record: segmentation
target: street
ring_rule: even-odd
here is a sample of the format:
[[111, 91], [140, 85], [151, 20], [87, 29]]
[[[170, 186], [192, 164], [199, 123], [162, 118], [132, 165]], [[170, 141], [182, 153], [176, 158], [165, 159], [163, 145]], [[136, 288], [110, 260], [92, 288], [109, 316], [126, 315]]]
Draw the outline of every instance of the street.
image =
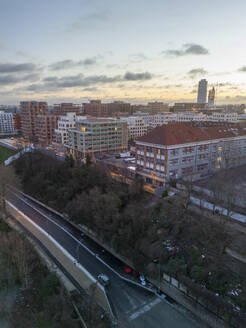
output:
[[[109, 264], [105, 265], [108, 259], [110, 264], [113, 262], [110, 254], [102, 250], [101, 246], [96, 246], [94, 241], [91, 241], [91, 247], [89, 248], [89, 243], [83, 244], [83, 240], [89, 238], [83, 235], [82, 237], [80, 231], [74, 232], [75, 228], [68, 227], [67, 223], [63, 225], [62, 219], [45, 209], [45, 210], [22, 195], [11, 193], [8, 198], [14, 205], [43, 229], [47, 232], [75, 258], [96, 278], [101, 273], [105, 273], [110, 279], [111, 284], [108, 290], [108, 295], [113, 305], [113, 308], [119, 320], [124, 322], [124, 326], [129, 327], [142, 327], [155, 328], [162, 327], [166, 328], [175, 327], [187, 327], [191, 328], [199, 327], [186, 315], [185, 311], [182, 313], [178, 311], [164, 299], [159, 298], [151, 292], [127, 282], [119, 277], [114, 269]], [[118, 266], [118, 260], [115, 259], [115, 266]]]

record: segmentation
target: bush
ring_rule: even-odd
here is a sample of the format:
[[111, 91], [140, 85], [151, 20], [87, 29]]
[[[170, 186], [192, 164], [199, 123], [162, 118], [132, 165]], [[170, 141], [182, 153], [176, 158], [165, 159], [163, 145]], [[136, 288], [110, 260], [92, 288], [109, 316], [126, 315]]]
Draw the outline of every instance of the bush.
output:
[[55, 274], [54, 273], [50, 273], [42, 280], [41, 285], [41, 293], [43, 297], [51, 296], [52, 295], [56, 294], [60, 285], [59, 281]]
[[10, 232], [11, 230], [11, 229], [8, 224], [7, 224], [2, 220], [4, 219], [0, 219], [0, 231], [3, 232]]
[[182, 274], [186, 275], [187, 271], [187, 265], [184, 260], [183, 258], [179, 258], [175, 257], [177, 258], [170, 258], [168, 262], [167, 267], [168, 273], [172, 276], [177, 276], [178, 274]]
[[162, 193], [162, 198], [169, 196], [168, 195], [167, 189], [166, 191], [165, 189]]
[[176, 188], [176, 179], [172, 178], [169, 180], [169, 185], [174, 188]]
[[207, 274], [203, 267], [198, 265], [194, 265], [192, 268], [190, 273], [191, 277], [191, 278], [196, 279], [194, 280], [199, 283], [203, 283], [207, 280], [206, 279]]

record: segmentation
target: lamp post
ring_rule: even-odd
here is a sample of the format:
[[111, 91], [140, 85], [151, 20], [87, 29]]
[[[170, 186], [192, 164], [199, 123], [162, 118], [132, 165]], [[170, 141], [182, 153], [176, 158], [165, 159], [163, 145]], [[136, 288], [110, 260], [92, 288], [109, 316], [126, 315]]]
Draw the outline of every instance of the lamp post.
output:
[[77, 243], [76, 250], [77, 258], [77, 262], [79, 262], [79, 249], [81, 241], [81, 239], [79, 239]]

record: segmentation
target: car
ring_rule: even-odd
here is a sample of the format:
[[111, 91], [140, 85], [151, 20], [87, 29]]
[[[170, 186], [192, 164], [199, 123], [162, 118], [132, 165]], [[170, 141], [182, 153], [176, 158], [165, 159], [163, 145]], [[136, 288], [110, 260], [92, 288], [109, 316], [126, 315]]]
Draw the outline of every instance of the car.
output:
[[124, 266], [125, 272], [128, 274], [132, 273], [132, 270], [129, 266], [125, 265]]
[[98, 277], [98, 281], [105, 287], [109, 286], [110, 284], [110, 280], [108, 276], [104, 274], [99, 274]]
[[143, 286], [147, 286], [146, 285], [145, 277], [142, 275], [139, 276], [139, 277], [141, 285]]

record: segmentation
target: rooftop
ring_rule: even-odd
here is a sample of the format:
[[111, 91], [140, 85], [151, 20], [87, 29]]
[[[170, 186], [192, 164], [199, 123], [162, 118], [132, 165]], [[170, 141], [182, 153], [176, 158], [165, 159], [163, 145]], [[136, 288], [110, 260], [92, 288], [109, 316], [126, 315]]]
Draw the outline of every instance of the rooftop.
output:
[[237, 136], [241, 136], [246, 135], [246, 129], [238, 127], [239, 128], [233, 128], [226, 126], [211, 126], [207, 127], [201, 126], [195, 126], [189, 123], [170, 123], [155, 128], [147, 135], [141, 137], [136, 140], [138, 142], [142, 142], [163, 145], [169, 146], [171, 145], [191, 143], [224, 138], [229, 138]]

